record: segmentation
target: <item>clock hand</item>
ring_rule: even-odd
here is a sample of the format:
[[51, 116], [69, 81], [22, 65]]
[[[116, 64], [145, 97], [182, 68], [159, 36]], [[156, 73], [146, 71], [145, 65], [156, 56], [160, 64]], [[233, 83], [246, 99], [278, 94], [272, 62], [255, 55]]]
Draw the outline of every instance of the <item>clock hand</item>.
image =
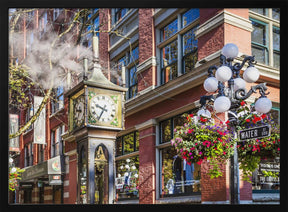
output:
[[[107, 105], [104, 105], [104, 107], [100, 107], [98, 104], [98, 107], [102, 109], [102, 110], [98, 118], [99, 121], [102, 115], [103, 115], [104, 111], [107, 112], [107, 109], [105, 109]], [[97, 105], [96, 104], [96, 106], [97, 106]]]
[[104, 105], [104, 108], [97, 104], [96, 103], [96, 107], [100, 108], [101, 110], [107, 112], [107, 109], [105, 109], [106, 107], [106, 105]]

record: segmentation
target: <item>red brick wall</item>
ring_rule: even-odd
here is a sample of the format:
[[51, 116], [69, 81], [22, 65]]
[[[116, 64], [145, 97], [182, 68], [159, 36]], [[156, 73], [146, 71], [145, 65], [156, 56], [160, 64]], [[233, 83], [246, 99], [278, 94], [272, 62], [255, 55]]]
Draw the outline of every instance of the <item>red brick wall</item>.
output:
[[66, 202], [64, 203], [71, 204], [75, 204], [77, 197], [77, 163], [77, 155], [75, 154], [76, 155], [69, 156], [69, 190], [69, 200]]
[[[100, 30], [99, 37], [99, 57], [101, 66], [107, 70], [109, 70], [109, 52], [108, 50], [110, 45], [109, 42], [109, 35], [107, 31], [110, 29], [110, 13], [111, 9], [106, 8], [102, 8], [100, 9], [99, 10], [99, 21], [100, 25], [99, 30]], [[108, 71], [108, 75], [107, 78], [110, 79], [110, 74]]]
[[[145, 61], [150, 58], [150, 57], [155, 56], [155, 33], [154, 29], [153, 12], [154, 8], [148, 9], [139, 9], [139, 60], [139, 64], [143, 63]], [[138, 74], [137, 78], [138, 82], [138, 92], [143, 90], [146, 88], [152, 86], [150, 85], [155, 85], [156, 79], [156, 74], [155, 67], [151, 67], [146, 70], [145, 70]]]
[[[223, 48], [224, 44], [224, 24], [221, 24], [221, 25], [213, 29], [207, 33], [198, 38], [198, 60], [200, 60], [213, 53]], [[200, 13], [201, 15], [201, 10]]]
[[204, 8], [200, 8], [200, 17], [199, 15], [200, 24], [202, 24], [208, 20], [212, 17], [216, 15], [220, 12], [224, 10], [222, 8], [218, 9], [220, 8], [208, 8], [210, 9]]
[[139, 203], [142, 204], [154, 204], [155, 202], [155, 163], [156, 159], [155, 154], [155, 136], [156, 130], [154, 126], [141, 130], [139, 130]]

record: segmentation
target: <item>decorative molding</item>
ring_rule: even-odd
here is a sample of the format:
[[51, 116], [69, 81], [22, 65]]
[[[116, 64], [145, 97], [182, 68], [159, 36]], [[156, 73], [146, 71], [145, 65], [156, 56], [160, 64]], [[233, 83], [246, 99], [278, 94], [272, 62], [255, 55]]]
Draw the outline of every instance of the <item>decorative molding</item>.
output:
[[137, 66], [137, 71], [136, 73], [138, 74], [145, 70], [146, 70], [152, 66], [156, 66], [157, 64], [156, 57], [154, 56], [152, 56]]
[[211, 18], [204, 23], [200, 25], [195, 33], [195, 35], [197, 39], [210, 31], [215, 28], [224, 23], [226, 23], [251, 32], [253, 31], [252, 25], [250, 20], [246, 19], [242, 17], [229, 12], [225, 10], [222, 11], [222, 12]]
[[153, 126], [157, 125], [157, 121], [155, 119], [151, 119], [147, 121], [142, 123], [135, 126], [136, 130], [142, 130]]

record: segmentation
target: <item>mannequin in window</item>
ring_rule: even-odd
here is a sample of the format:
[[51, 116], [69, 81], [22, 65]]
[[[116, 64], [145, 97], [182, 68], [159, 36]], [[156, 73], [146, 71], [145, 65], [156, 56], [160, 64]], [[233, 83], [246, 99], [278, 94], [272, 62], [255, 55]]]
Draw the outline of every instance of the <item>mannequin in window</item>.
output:
[[182, 180], [182, 176], [181, 178], [183, 167], [182, 169], [183, 164], [182, 159], [177, 155], [173, 157], [174, 161], [173, 159], [173, 172], [175, 180], [174, 189], [174, 193], [181, 193], [181, 183], [180, 183]]
[[183, 160], [183, 167], [185, 183], [185, 192], [189, 192], [189, 193], [193, 191], [193, 187], [192, 189], [194, 178], [194, 164], [189, 165], [186, 160]]

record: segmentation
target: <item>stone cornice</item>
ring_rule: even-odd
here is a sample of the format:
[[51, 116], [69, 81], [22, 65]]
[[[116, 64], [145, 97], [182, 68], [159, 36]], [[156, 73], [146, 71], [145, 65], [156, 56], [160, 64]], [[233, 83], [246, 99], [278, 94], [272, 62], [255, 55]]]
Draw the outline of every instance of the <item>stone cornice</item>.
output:
[[252, 27], [251, 21], [242, 17], [229, 12], [225, 10], [222, 11], [222, 12], [211, 18], [199, 26], [196, 32], [195, 31], [195, 35], [197, 39], [201, 36], [207, 33], [213, 29], [224, 23], [226, 23], [237, 27], [248, 31], [252, 32], [253, 28]]
[[137, 66], [137, 71], [136, 73], [138, 74], [145, 70], [146, 70], [152, 66], [156, 66], [157, 65], [156, 58], [157, 57], [153, 56], [149, 58]]

